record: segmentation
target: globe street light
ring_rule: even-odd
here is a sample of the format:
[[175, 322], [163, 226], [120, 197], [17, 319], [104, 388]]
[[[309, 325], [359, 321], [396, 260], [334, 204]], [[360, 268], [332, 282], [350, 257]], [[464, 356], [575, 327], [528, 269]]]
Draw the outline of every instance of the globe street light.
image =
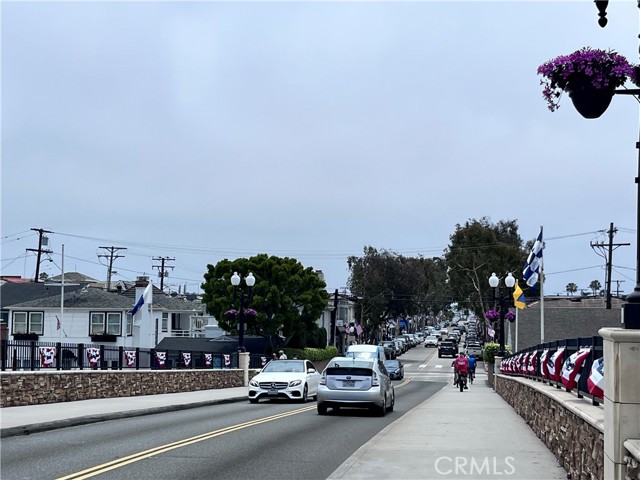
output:
[[240, 286], [241, 276], [236, 271], [231, 277], [231, 283], [234, 288], [234, 303], [236, 300], [239, 292], [239, 320], [238, 351], [245, 352], [244, 343], [244, 308], [248, 305], [252, 298], [252, 288], [255, 284], [255, 278], [251, 272], [244, 278], [247, 289], [246, 293]]
[[508, 273], [504, 281], [507, 291], [506, 295], [501, 292], [500, 286], [500, 280], [494, 272], [488, 280], [493, 292], [494, 308], [497, 301], [499, 305], [500, 333], [500, 339], [499, 343], [500, 347], [499, 357], [505, 357], [505, 331], [504, 324], [505, 316], [508, 311], [508, 308], [513, 306], [513, 294], [515, 283], [515, 279], [511, 273]]

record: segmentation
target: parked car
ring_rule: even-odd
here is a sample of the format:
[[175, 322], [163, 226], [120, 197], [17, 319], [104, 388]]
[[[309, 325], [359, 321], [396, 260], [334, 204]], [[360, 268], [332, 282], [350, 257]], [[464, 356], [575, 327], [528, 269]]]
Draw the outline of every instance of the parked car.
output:
[[321, 415], [327, 414], [327, 408], [339, 409], [343, 407], [356, 408], [368, 408], [383, 417], [387, 411], [393, 411], [395, 403], [395, 391], [388, 373], [382, 361], [363, 358], [335, 357], [328, 364], [321, 376], [318, 392], [317, 412]]
[[383, 347], [385, 352], [385, 354], [387, 359], [395, 359], [397, 355], [396, 354], [396, 344], [390, 341], [384, 341], [379, 343], [379, 345]]
[[384, 365], [387, 370], [389, 374], [390, 379], [394, 380], [395, 379], [399, 379], [399, 380], [404, 378], [404, 365], [398, 360], [385, 360]]
[[438, 347], [438, 338], [435, 336], [428, 336], [426, 339], [424, 344], [425, 348], [428, 347]]
[[368, 358], [377, 359], [383, 361], [387, 359], [385, 347], [380, 345], [362, 344], [354, 344], [348, 346], [345, 356], [346, 357]]
[[248, 396], [250, 403], [257, 403], [260, 399], [267, 398], [271, 399], [276, 398], [298, 400], [304, 403], [310, 395], [313, 399], [317, 399], [317, 391], [321, 376], [313, 364], [308, 360], [271, 360], [249, 383]]
[[397, 352], [396, 356], [399, 356], [406, 351], [404, 347], [404, 343], [402, 340], [396, 339], [391, 340], [393, 341], [397, 348]]
[[438, 347], [438, 358], [442, 358], [444, 356], [449, 356], [454, 357], [458, 354], [458, 350], [455, 343], [449, 340], [443, 340]]

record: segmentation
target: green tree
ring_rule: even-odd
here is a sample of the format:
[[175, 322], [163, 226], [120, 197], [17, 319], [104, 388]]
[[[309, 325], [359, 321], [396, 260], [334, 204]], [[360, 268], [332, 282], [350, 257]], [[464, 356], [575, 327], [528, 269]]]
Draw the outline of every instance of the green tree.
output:
[[566, 291], [571, 295], [573, 295], [578, 290], [578, 286], [575, 283], [571, 282], [566, 285]]
[[469, 310], [482, 317], [487, 309], [491, 306], [492, 294], [488, 279], [494, 271], [501, 279], [510, 271], [518, 278], [526, 260], [527, 252], [523, 247], [516, 220], [500, 221], [494, 224], [486, 217], [479, 219], [471, 219], [462, 226], [458, 224], [455, 231], [450, 237], [450, 243], [445, 253], [445, 259], [448, 269], [449, 287], [460, 308]]
[[600, 291], [602, 287], [601, 283], [597, 280], [594, 280], [590, 282], [589, 287], [592, 290], [594, 298], [598, 293]]
[[387, 250], [379, 250], [370, 246], [364, 248], [363, 257], [352, 256], [347, 259], [350, 272], [348, 283], [351, 294], [358, 299], [356, 314], [361, 316], [365, 324], [365, 330], [370, 332], [381, 327], [388, 318], [431, 313], [435, 314], [448, 307], [451, 302], [446, 280], [446, 266], [442, 260], [437, 258], [429, 259], [418, 257], [406, 257]]
[[303, 348], [307, 346], [307, 340], [311, 344], [317, 343], [318, 331], [317, 320], [327, 306], [328, 296], [325, 283], [311, 267], [306, 268], [295, 259], [261, 254], [250, 258], [240, 258], [233, 261], [225, 259], [214, 265], [209, 264], [204, 275], [205, 281], [202, 285], [203, 301], [206, 305], [207, 311], [217, 319], [221, 328], [231, 333], [236, 333], [237, 318], [229, 318], [223, 313], [232, 308], [239, 309], [239, 299], [234, 297], [234, 290], [229, 280], [235, 271], [244, 277], [251, 271], [257, 280], [252, 290], [253, 295], [249, 306], [258, 312], [255, 320], [249, 320], [245, 317], [247, 333], [270, 335], [281, 334], [286, 338], [285, 343], [294, 348]]

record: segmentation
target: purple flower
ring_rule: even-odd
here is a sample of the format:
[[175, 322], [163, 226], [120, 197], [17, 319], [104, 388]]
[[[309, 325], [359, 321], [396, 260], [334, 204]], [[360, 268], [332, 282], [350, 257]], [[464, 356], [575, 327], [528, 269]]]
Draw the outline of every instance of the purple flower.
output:
[[485, 312], [485, 318], [491, 321], [493, 321], [499, 319], [500, 315], [498, 311], [493, 309]]
[[559, 56], [539, 66], [536, 72], [544, 78], [539, 82], [543, 87], [543, 96], [547, 102], [549, 110], [554, 111], [559, 108], [559, 99], [563, 91], [570, 91], [577, 85], [588, 81], [597, 89], [615, 88], [623, 85], [628, 78], [635, 83], [639, 80], [637, 67], [629, 63], [625, 57], [612, 50], [607, 51], [586, 47], [569, 55]]
[[511, 321], [515, 320], [515, 314], [513, 312], [509, 311], [505, 314], [505, 319], [509, 321]]
[[234, 309], [230, 309], [225, 312], [224, 313], [225, 316], [231, 316], [229, 317], [235, 316], [237, 315], [238, 311]]
[[244, 314], [247, 316], [253, 316], [253, 317], [257, 316], [257, 311], [251, 308], [248, 308], [244, 310]]

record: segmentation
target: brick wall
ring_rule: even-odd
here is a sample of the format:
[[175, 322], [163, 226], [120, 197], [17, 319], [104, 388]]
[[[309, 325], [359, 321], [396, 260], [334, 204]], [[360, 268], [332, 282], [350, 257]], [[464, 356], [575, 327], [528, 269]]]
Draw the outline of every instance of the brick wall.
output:
[[[109, 371], [44, 372], [5, 372], [0, 377], [0, 407], [10, 407], [91, 399], [162, 394], [243, 386], [243, 371], [238, 369], [225, 370]], [[253, 377], [257, 371], [249, 370], [249, 378]]]
[[536, 434], [555, 455], [568, 473], [571, 479], [578, 480], [599, 480], [604, 479], [604, 436], [603, 432], [566, 408], [560, 403], [541, 392], [525, 384], [500, 375], [496, 379], [496, 392], [500, 394], [528, 424]]

